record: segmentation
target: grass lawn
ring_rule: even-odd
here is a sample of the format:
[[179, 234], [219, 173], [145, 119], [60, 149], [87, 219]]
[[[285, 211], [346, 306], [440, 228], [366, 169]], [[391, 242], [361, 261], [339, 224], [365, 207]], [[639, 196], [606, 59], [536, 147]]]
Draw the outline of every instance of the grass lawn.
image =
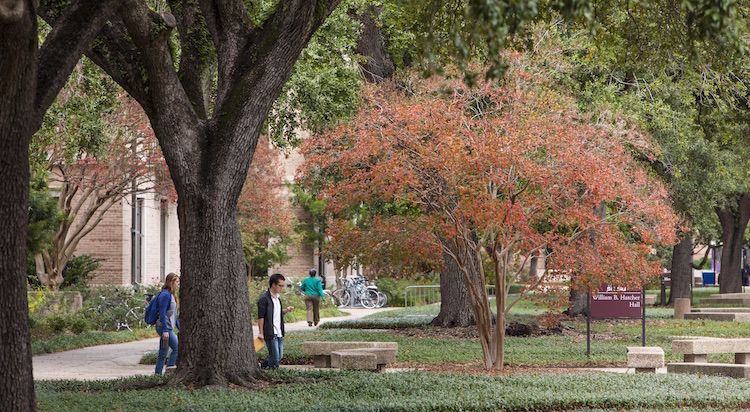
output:
[[59, 334], [42, 338], [36, 338], [32, 337], [31, 346], [33, 355], [58, 352], [93, 346], [119, 343], [128, 342], [147, 338], [154, 337], [155, 333], [153, 328], [149, 329], [134, 329], [131, 331], [126, 330], [117, 332], [89, 331], [78, 334], [66, 333]]
[[[285, 338], [283, 364], [309, 364], [311, 360], [302, 355], [302, 342], [309, 340], [338, 341], [396, 341], [399, 347], [396, 367], [419, 368], [423, 371], [384, 373], [284, 369], [270, 373], [277, 381], [260, 389], [181, 389], [169, 388], [129, 390], [122, 385], [165, 382], [163, 377], [147, 377], [101, 382], [37, 381], [37, 398], [40, 411], [160, 410], [189, 411], [217, 410], [240, 411], [452, 411], [469, 410], [504, 411], [563, 410], [586, 411], [750, 411], [750, 381], [694, 375], [664, 374], [627, 374], [584, 372], [576, 367], [625, 365], [627, 346], [640, 346], [641, 320], [592, 320], [591, 357], [586, 356], [585, 318], [565, 320], [562, 333], [527, 337], [507, 337], [505, 358], [508, 369], [503, 373], [485, 373], [481, 367], [482, 353], [472, 328], [445, 329], [428, 327], [430, 316], [403, 318], [403, 309], [393, 309], [355, 321], [331, 322], [315, 330], [289, 332]], [[671, 352], [671, 340], [680, 336], [750, 337], [750, 325], [731, 322], [673, 320], [671, 308], [647, 307], [647, 345], [663, 347], [668, 362], [681, 360]], [[509, 321], [529, 322], [544, 311], [531, 301], [522, 301], [510, 312]], [[710, 361], [734, 361], [727, 355], [710, 357]], [[696, 296], [706, 296], [715, 291], [701, 290]], [[554, 367], [574, 367], [562, 371]], [[266, 356], [264, 348], [258, 356]]]
[[[124, 381], [88, 382], [50, 381], [37, 383], [37, 399], [40, 411], [101, 411], [105, 410], [132, 411], [336, 411], [484, 411], [577, 410], [583, 411], [606, 410], [630, 411], [737, 410], [750, 407], [750, 384], [745, 380], [687, 375], [674, 375], [594, 373], [520, 373], [497, 376], [460, 375], [418, 372], [390, 373], [282, 370], [272, 375], [287, 382], [295, 378], [301, 383], [275, 384], [260, 390], [224, 389], [169, 389], [129, 390], [117, 389]], [[159, 380], [145, 377], [139, 381]]]

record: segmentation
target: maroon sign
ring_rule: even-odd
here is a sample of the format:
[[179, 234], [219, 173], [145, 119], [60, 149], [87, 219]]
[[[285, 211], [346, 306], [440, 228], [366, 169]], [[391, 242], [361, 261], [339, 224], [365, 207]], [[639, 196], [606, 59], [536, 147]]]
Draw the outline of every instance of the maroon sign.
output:
[[641, 295], [641, 291], [626, 290], [625, 288], [614, 288], [608, 285], [602, 285], [599, 289], [598, 293], [593, 293], [590, 298], [590, 309], [592, 318], [640, 318], [642, 304]]

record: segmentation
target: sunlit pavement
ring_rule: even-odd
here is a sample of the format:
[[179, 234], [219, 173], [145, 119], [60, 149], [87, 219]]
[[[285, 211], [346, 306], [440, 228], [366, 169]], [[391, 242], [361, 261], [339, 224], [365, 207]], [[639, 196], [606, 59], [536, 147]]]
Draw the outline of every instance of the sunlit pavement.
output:
[[[51, 354], [38, 355], [33, 357], [33, 373], [35, 379], [68, 379], [83, 380], [110, 379], [138, 375], [148, 375], [154, 373], [154, 366], [138, 364], [144, 354], [155, 351], [159, 344], [159, 337], [149, 339], [117, 344], [96, 346]], [[351, 314], [346, 316], [321, 319], [321, 324], [326, 322], [343, 320], [358, 319], [367, 315], [388, 309], [354, 309], [346, 308], [342, 310]], [[285, 325], [285, 331], [312, 330], [316, 327], [308, 327], [306, 320]], [[258, 334], [257, 325], [254, 329], [254, 337]]]

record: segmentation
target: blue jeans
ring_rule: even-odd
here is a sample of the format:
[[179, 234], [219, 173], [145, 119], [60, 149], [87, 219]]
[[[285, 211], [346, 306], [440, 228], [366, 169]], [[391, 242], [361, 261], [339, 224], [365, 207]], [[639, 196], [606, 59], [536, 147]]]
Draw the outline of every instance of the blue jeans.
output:
[[168, 350], [171, 348], [171, 353], [167, 362], [167, 367], [175, 366], [178, 352], [178, 339], [173, 330], [169, 331], [169, 338], [166, 344], [162, 336], [163, 330], [157, 326], [156, 330], [160, 338], [160, 343], [156, 366], [154, 374], [161, 375], [167, 355]]
[[279, 362], [283, 355], [283, 338], [279, 336], [275, 336], [271, 339], [265, 339], [266, 346], [269, 354], [267, 359], [261, 363], [261, 368], [278, 369], [279, 365]]

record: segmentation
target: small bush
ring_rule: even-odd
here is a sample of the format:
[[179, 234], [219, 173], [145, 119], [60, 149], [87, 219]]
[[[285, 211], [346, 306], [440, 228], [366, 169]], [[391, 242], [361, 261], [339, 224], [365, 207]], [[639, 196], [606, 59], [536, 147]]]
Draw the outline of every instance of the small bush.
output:
[[71, 331], [76, 334], [80, 334], [87, 331], [92, 330], [94, 327], [93, 323], [85, 318], [81, 317], [76, 317], [71, 323], [70, 327]]
[[93, 271], [99, 269], [102, 261], [107, 260], [102, 258], [96, 258], [85, 254], [80, 256], [73, 256], [68, 262], [63, 271], [63, 278], [64, 280], [61, 286], [61, 289], [65, 289], [74, 287], [77, 285], [86, 285], [93, 276]]
[[156, 363], [158, 356], [158, 351], [152, 351], [154, 352], [149, 352], [144, 354], [141, 358], [139, 362], [139, 364], [148, 365], [156, 365]]
[[54, 314], [46, 318], [45, 322], [51, 329], [57, 333], [59, 333], [69, 329], [71, 322], [70, 318], [67, 316], [59, 314]]

